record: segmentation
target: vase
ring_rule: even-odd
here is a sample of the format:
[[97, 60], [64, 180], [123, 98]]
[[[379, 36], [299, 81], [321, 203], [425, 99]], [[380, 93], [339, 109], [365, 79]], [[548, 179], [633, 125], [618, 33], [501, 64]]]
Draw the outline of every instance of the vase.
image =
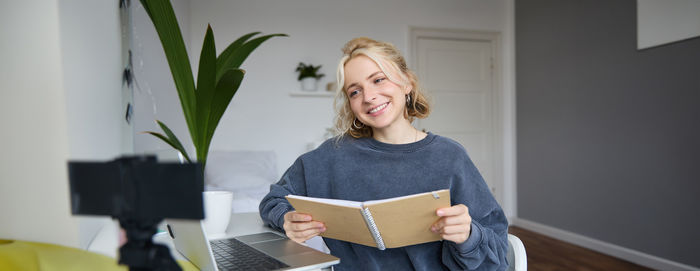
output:
[[231, 214], [233, 194], [229, 191], [204, 191], [203, 195], [205, 219], [203, 221], [204, 228], [208, 239], [225, 237]]
[[304, 91], [316, 91], [318, 83], [318, 81], [316, 78], [310, 77], [306, 77], [301, 80], [301, 89]]

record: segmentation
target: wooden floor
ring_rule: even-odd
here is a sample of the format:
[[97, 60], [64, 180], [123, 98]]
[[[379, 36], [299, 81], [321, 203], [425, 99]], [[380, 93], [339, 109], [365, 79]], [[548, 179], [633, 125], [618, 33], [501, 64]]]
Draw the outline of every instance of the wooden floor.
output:
[[511, 226], [508, 232], [521, 239], [526, 249], [528, 262], [527, 263], [528, 270], [533, 271], [574, 270], [606, 270], [622, 271], [629, 270], [641, 271], [652, 270], [648, 268], [578, 246], [555, 239], [515, 226]]

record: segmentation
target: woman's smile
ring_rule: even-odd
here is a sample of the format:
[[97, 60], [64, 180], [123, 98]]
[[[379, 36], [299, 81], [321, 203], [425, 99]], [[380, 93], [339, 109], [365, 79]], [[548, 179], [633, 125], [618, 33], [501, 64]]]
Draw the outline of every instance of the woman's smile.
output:
[[377, 116], [383, 113], [386, 108], [389, 104], [389, 102], [387, 102], [373, 108], [366, 113], [370, 114], [372, 116]]

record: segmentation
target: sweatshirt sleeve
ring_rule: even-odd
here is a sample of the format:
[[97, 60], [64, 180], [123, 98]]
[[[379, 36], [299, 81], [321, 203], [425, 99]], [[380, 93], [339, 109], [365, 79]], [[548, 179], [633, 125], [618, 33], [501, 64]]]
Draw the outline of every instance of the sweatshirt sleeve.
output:
[[503, 211], [492, 195], [488, 187], [472, 162], [467, 156], [466, 161], [462, 160], [463, 169], [458, 171], [451, 187], [452, 205], [463, 204], [467, 206], [472, 219], [470, 235], [466, 241], [460, 244], [449, 241], [443, 241], [442, 258], [442, 263], [451, 270], [504, 270], [508, 267], [507, 258], [508, 243], [507, 237], [508, 222]]
[[304, 176], [303, 164], [301, 159], [297, 159], [293, 165], [286, 171], [278, 182], [270, 186], [270, 191], [261, 201], [259, 207], [259, 211], [264, 224], [283, 232], [284, 216], [287, 212], [294, 210], [290, 203], [284, 197], [290, 194], [299, 195], [306, 195], [303, 176]]

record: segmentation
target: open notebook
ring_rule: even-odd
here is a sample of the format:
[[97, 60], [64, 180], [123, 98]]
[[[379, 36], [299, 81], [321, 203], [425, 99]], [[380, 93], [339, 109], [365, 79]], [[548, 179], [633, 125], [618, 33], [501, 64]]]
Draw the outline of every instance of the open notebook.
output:
[[430, 226], [439, 219], [436, 213], [437, 209], [451, 206], [449, 189], [437, 191], [422, 193], [387, 199], [362, 202], [288, 195], [286, 198], [299, 213], [310, 214], [314, 220], [322, 222], [326, 225], [326, 231], [321, 236], [360, 244], [375, 247], [379, 249], [392, 248], [441, 240], [440, 235], [430, 231]]

